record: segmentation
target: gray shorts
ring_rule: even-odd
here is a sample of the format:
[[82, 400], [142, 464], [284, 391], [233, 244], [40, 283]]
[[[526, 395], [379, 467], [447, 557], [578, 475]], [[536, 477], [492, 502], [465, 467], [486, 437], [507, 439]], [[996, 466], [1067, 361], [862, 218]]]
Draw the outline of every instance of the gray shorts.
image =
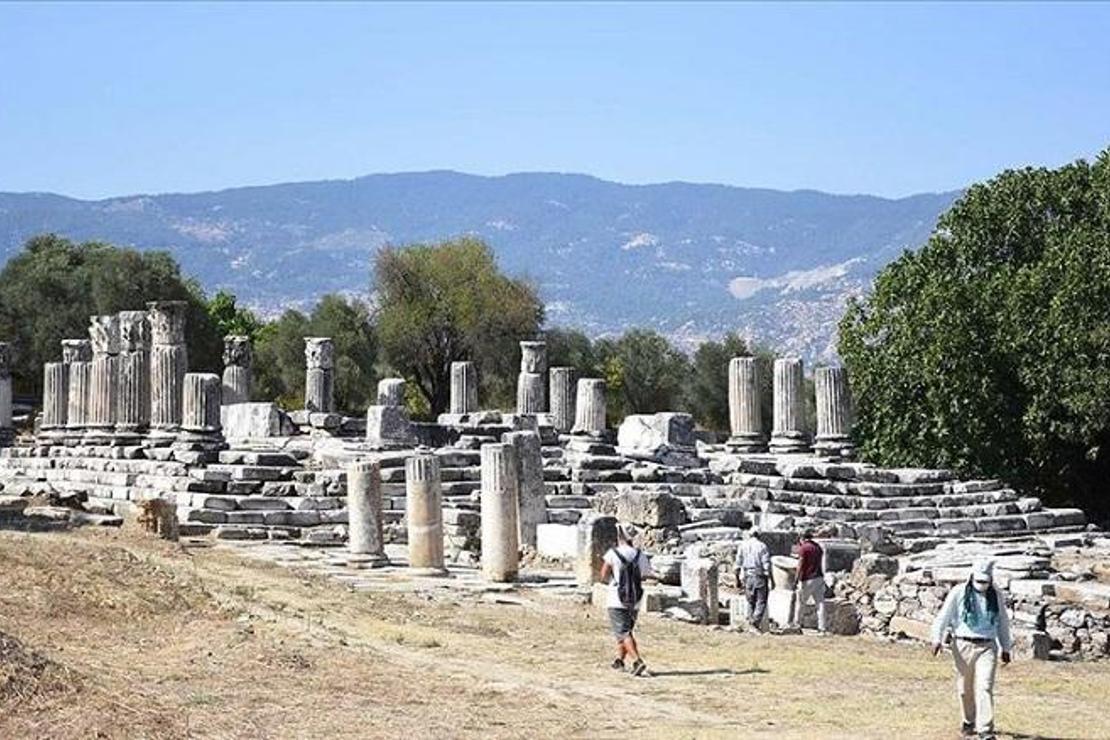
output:
[[637, 609], [615, 608], [608, 608], [608, 615], [613, 636], [618, 640], [622, 640], [630, 636], [634, 628], [637, 617]]

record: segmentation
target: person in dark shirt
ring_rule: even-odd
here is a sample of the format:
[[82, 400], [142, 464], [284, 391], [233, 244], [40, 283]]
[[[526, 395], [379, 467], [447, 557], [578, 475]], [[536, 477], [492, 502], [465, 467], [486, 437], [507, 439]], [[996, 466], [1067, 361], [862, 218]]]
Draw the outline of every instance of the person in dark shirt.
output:
[[822, 566], [823, 550], [813, 539], [813, 532], [806, 529], [800, 537], [797, 550], [798, 562], [796, 573], [795, 602], [792, 621], [794, 626], [800, 627], [802, 609], [812, 601], [816, 605], [818, 630], [822, 633], [826, 632], [825, 583]]

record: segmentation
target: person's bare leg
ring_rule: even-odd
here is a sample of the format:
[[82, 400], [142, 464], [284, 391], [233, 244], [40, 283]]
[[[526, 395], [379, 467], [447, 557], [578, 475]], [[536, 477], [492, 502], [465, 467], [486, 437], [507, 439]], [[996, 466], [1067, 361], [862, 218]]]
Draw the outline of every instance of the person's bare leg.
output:
[[616, 651], [616, 659], [623, 661], [625, 658], [627, 652], [624, 639], [617, 640]]

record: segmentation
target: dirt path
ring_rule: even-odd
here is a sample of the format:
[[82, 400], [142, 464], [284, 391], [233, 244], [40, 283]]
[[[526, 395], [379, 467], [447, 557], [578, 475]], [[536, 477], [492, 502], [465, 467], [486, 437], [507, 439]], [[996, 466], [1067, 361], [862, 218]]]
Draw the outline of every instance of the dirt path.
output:
[[[405, 737], [727, 736], [952, 738], [955, 708], [948, 662], [930, 659], [922, 649], [861, 638], [753, 637], [645, 618], [641, 638], [656, 678], [635, 679], [610, 671], [605, 622], [589, 605], [531, 590], [515, 604], [494, 604], [466, 595], [360, 592], [320, 577], [208, 548], [167, 546], [107, 531], [57, 535], [0, 534], [0, 630], [49, 660], [38, 673], [0, 651], [0, 667], [20, 674], [0, 687], [0, 737]], [[1029, 663], [1007, 667], [999, 679], [1000, 728], [1019, 737], [1109, 737], [1110, 666]]]

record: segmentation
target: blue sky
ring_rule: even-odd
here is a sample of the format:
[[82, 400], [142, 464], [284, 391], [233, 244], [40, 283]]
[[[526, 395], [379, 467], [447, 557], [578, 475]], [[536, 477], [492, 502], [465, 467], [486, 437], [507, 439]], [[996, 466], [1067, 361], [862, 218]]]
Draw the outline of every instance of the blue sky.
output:
[[1064, 163], [1110, 146], [1110, 4], [759, 5], [747, 4], [232, 5], [197, 4], [37, 5], [0, 4], [0, 191], [50, 191], [87, 198], [143, 192], [187, 191], [307, 179], [347, 178], [374, 172], [446, 169], [488, 174], [535, 170], [577, 172], [632, 183], [678, 180], [893, 196], [957, 188], [1011, 166]]

